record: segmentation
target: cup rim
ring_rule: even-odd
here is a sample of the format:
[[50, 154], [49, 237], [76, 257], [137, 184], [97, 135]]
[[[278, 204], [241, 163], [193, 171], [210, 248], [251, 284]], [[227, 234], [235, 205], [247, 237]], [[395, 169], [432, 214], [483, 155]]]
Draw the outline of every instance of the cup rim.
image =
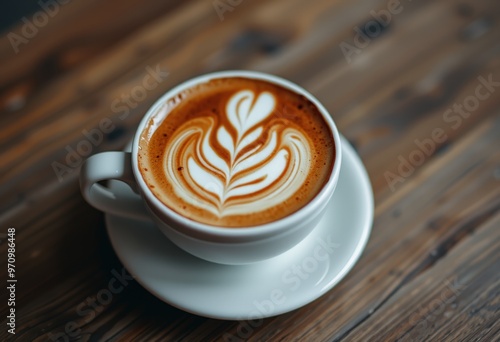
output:
[[[132, 166], [140, 191], [144, 197], [147, 205], [152, 205], [163, 214], [182, 228], [172, 227], [180, 232], [230, 238], [234, 237], [271, 236], [283, 230], [290, 229], [294, 224], [303, 220], [312, 213], [320, 209], [325, 203], [335, 188], [341, 168], [342, 152], [340, 135], [331, 115], [323, 105], [310, 93], [299, 85], [278, 76], [256, 71], [238, 70], [227, 70], [204, 74], [191, 78], [176, 85], [165, 93], [149, 108], [137, 127], [132, 146]], [[331, 131], [335, 146], [335, 157], [333, 167], [328, 180], [318, 193], [306, 204], [291, 214], [274, 221], [258, 225], [239, 227], [226, 227], [207, 224], [186, 218], [159, 200], [152, 192], [146, 183], [139, 169], [138, 160], [138, 147], [143, 130], [153, 114], [157, 112], [167, 101], [182, 91], [196, 85], [220, 78], [235, 78], [239, 77], [266, 81], [278, 85], [306, 97], [310, 101], [317, 107]]]

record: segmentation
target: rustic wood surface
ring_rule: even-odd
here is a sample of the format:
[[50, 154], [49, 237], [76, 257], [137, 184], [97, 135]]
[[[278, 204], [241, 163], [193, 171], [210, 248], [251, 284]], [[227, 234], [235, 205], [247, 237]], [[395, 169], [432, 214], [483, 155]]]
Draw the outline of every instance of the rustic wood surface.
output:
[[[31, 14], [3, 33], [0, 42], [0, 249], [1, 309], [0, 340], [41, 341], [129, 341], [133, 340], [208, 341], [500, 341], [500, 2], [495, 0], [391, 1], [355, 0], [212, 1], [97, 0], [56, 2], [57, 14]], [[133, 281], [107, 305], [98, 305], [92, 315], [78, 315], [78, 307], [107, 287], [114, 272], [124, 269], [113, 251], [105, 231], [104, 216], [84, 202], [78, 188], [78, 157], [70, 167], [66, 158], [85, 138], [83, 131], [95, 129], [107, 117], [115, 126], [91, 152], [121, 149], [130, 138], [138, 121], [154, 100], [177, 83], [202, 73], [224, 69], [252, 69], [281, 75], [307, 88], [327, 106], [340, 130], [359, 152], [371, 179], [376, 203], [373, 231], [363, 256], [351, 272], [333, 289], [320, 298], [296, 311], [263, 320], [260, 326], [245, 330], [242, 322], [214, 320], [191, 315], [163, 303]], [[7, 228], [16, 227], [16, 336], [7, 332]], [[169, 74], [142, 98], [126, 106], [127, 112], [116, 107], [139, 86], [151, 68]], [[37, 24], [35, 34], [26, 39], [26, 21]], [[54, 170], [55, 162], [68, 167], [58, 174]], [[12, 37], [22, 37], [22, 43], [12, 43]]]

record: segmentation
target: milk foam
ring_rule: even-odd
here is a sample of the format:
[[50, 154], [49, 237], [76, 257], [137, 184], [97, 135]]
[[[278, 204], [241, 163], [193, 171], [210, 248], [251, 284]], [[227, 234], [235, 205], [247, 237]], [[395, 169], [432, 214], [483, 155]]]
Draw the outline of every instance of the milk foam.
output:
[[[227, 120], [216, 121], [212, 116], [200, 117], [189, 120], [177, 128], [163, 155], [163, 167], [164, 175], [172, 185], [176, 195], [191, 205], [210, 212], [219, 217], [257, 212], [278, 205], [295, 194], [306, 182], [310, 168], [311, 147], [305, 133], [296, 127], [285, 127], [282, 119], [272, 117], [276, 104], [275, 95], [265, 91], [258, 94], [250, 90], [241, 90], [230, 97], [225, 108]], [[221, 149], [213, 146], [214, 140], [227, 151], [222, 155], [216, 151]], [[178, 165], [183, 165], [180, 173]]]

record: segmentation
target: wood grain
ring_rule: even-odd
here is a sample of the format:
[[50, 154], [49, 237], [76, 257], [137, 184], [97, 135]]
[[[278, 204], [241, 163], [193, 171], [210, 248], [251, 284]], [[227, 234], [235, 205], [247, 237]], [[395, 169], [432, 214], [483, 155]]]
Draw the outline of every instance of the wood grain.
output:
[[[196, 0], [185, 2], [71, 0], [16, 54], [6, 36], [10, 31], [21, 35], [23, 22], [4, 34], [0, 44], [0, 234], [10, 227], [16, 227], [17, 324], [16, 341], [72, 340], [91, 341], [444, 341], [500, 341], [499, 309], [500, 145], [500, 86], [490, 86], [489, 96], [462, 117], [455, 108], [473, 103], [481, 78], [500, 82], [500, 6], [493, 0], [400, 1], [401, 11], [391, 16], [389, 25], [378, 25], [380, 32], [348, 62], [339, 46], [345, 41], [353, 46], [357, 28], [364, 30], [375, 14], [388, 9], [387, 0], [243, 1], [220, 20], [211, 1]], [[52, 163], [67, 164], [68, 152], [87, 139], [83, 133], [98, 128], [102, 120], [110, 120], [114, 127], [90, 152], [121, 149], [132, 136], [136, 125], [149, 106], [163, 93], [176, 84], [198, 74], [221, 69], [253, 69], [283, 76], [309, 89], [329, 110], [342, 133], [352, 142], [362, 158], [372, 182], [376, 203], [373, 231], [362, 258], [344, 280], [319, 299], [295, 311], [263, 320], [259, 326], [249, 326], [247, 322], [219, 321], [191, 315], [161, 302], [132, 280], [106, 304], [80, 315], [116, 273], [127, 272], [115, 256], [106, 234], [103, 215], [86, 204], [78, 191], [78, 165], [58, 177]], [[169, 74], [125, 113], [114, 106], [139, 86], [152, 68]], [[403, 173], [401, 164], [420, 153], [425, 157]], [[0, 313], [7, 312], [7, 291], [0, 292]], [[0, 340], [12, 340], [1, 318]], [[0, 241], [1, 266], [7, 255], [7, 243]], [[447, 138], [432, 140], [436, 128]], [[0, 267], [0, 280], [7, 277], [6, 267]], [[388, 173], [401, 177], [396, 183], [389, 180]], [[79, 331], [71, 336], [66, 331]]]

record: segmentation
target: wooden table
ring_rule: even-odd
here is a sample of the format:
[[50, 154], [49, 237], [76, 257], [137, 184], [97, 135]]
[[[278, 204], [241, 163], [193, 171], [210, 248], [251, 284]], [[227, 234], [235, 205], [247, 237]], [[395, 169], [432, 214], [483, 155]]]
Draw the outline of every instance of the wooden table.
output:
[[[0, 199], [1, 319], [0, 340], [13, 339], [7, 324], [9, 294], [7, 290], [8, 227], [15, 227], [16, 337], [19, 341], [74, 340], [303, 341], [500, 341], [500, 5], [497, 0], [306, 1], [222, 0], [190, 1], [118, 0], [54, 1], [45, 9], [41, 6], [3, 34], [0, 44]], [[177, 83], [203, 73], [225, 69], [252, 69], [280, 75], [308, 88], [329, 109], [340, 130], [358, 151], [370, 175], [376, 203], [372, 235], [360, 261], [337, 286], [320, 298], [298, 310], [264, 320], [260, 326], [244, 331], [244, 322], [214, 320], [192, 315], [162, 303], [133, 280], [106, 305], [97, 305], [90, 315], [80, 315], [82, 308], [89, 305], [122, 267], [105, 233], [104, 215], [87, 205], [78, 191], [78, 166], [87, 154], [123, 148], [147, 108], [163, 93]], [[90, 145], [85, 134], [98, 126], [109, 119], [113, 126], [98, 143]], [[140, 86], [148, 72], [162, 72], [153, 90]]]

